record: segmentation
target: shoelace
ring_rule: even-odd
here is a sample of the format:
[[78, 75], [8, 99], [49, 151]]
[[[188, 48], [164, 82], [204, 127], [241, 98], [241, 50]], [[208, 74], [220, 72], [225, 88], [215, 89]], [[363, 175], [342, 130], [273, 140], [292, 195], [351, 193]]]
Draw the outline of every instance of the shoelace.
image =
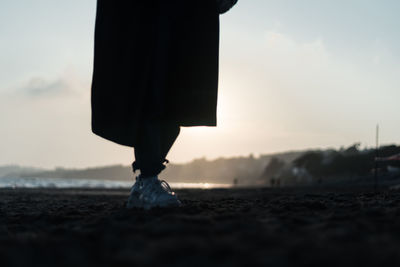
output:
[[160, 180], [160, 185], [168, 192], [172, 193], [172, 190], [169, 184], [164, 180]]
[[147, 192], [151, 194], [149, 195], [156, 194], [162, 194], [169, 193], [174, 194], [172, 191], [172, 190], [168, 183], [164, 180], [158, 180], [158, 179], [153, 182], [155, 186], [148, 186], [147, 189], [148, 190]]

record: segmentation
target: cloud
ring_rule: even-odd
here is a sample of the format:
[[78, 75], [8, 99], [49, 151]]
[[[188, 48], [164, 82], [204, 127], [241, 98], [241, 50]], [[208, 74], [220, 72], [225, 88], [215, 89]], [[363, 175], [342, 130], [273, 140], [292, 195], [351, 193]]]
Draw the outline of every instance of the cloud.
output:
[[78, 76], [76, 73], [70, 71], [64, 73], [58, 77], [50, 79], [46, 78], [43, 76], [34, 76], [22, 82], [18, 85], [8, 91], [8, 95], [15, 97], [26, 97], [30, 99], [57, 99], [60, 97], [77, 97], [88, 96], [90, 89], [90, 83], [88, 80]]
[[67, 94], [70, 92], [70, 88], [68, 84], [68, 81], [61, 79], [60, 79], [53, 81], [48, 81], [43, 78], [39, 77], [34, 77], [29, 80], [26, 84], [26, 85], [21, 88], [21, 91], [30, 96], [36, 97], [49, 96], [53, 96], [63, 94]]
[[[0, 163], [22, 163], [31, 162], [35, 165], [40, 166], [55, 164], [68, 158], [79, 164], [76, 154], [81, 153], [80, 146], [87, 145], [94, 139], [90, 129], [90, 83], [76, 75], [65, 73], [53, 79], [49, 79], [38, 76], [28, 79], [5, 91], [0, 93], [0, 120], [1, 124], [0, 139], [1, 154]], [[90, 149], [83, 149], [89, 153]]]

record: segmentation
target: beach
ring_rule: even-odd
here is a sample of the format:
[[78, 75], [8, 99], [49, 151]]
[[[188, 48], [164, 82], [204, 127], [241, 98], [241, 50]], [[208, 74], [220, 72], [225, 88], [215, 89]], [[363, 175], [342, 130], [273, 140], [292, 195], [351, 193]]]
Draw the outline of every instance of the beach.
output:
[[381, 188], [377, 193], [369, 188], [274, 188], [240, 188], [236, 189], [181, 189], [176, 192], [184, 204], [182, 208], [143, 210], [129, 210], [124, 207], [129, 189], [0, 189], [0, 248], [1, 266], [133, 266], [137, 265], [212, 266], [242, 266], [246, 265], [283, 266], [400, 266], [400, 191]]

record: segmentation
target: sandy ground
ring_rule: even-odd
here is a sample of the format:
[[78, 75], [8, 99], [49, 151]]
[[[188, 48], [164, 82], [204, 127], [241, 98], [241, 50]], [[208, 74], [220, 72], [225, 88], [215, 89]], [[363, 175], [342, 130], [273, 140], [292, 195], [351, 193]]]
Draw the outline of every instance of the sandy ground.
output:
[[208, 190], [177, 190], [178, 194], [185, 204], [183, 208], [163, 210], [159, 209], [148, 211], [124, 209], [127, 192], [122, 190], [18, 190], [0, 190], [0, 266], [132, 266], [139, 265], [210, 266], [242, 266], [252, 264], [273, 266], [400, 266], [400, 191], [381, 190], [378, 194], [360, 189], [230, 189]]

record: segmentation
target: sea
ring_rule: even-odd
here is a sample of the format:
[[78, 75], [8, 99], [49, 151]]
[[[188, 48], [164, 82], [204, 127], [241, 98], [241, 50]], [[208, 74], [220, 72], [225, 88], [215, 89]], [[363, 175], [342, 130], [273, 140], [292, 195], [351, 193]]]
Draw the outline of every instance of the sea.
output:
[[[69, 178], [68, 179], [62, 178], [0, 178], [0, 188], [61, 188], [94, 189], [128, 189], [132, 187], [133, 182], [104, 180], [83, 179]], [[201, 183], [169, 183], [170, 187], [176, 189], [206, 189], [225, 188], [229, 188], [233, 186], [229, 184]]]

